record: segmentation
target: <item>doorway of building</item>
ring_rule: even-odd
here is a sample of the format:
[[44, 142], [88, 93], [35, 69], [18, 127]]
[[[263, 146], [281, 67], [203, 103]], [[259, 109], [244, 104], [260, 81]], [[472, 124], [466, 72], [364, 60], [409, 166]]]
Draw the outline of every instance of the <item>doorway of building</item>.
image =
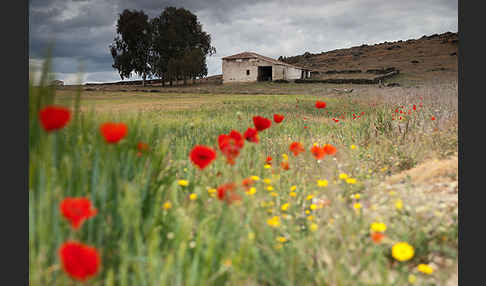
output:
[[259, 66], [258, 69], [258, 81], [272, 81], [272, 66]]

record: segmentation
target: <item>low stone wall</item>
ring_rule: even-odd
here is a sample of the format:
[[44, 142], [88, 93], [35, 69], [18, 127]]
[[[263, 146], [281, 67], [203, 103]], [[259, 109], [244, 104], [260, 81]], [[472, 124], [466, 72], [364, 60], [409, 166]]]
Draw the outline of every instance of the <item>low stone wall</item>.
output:
[[394, 71], [397, 69], [394, 67], [389, 67], [391, 68], [383, 69], [370, 69], [366, 71], [366, 73], [379, 74], [386, 74]]
[[399, 70], [394, 70], [385, 74], [381, 76], [376, 77], [372, 79], [357, 78], [351, 79], [301, 79], [295, 80], [295, 83], [322, 83], [343, 84], [377, 84], [386, 79], [388, 79], [394, 76], [399, 74]]

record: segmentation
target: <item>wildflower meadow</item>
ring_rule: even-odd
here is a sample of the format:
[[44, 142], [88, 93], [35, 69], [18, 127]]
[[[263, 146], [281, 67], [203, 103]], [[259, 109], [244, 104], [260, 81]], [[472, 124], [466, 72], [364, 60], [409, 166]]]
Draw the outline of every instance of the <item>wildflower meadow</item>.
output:
[[[158, 94], [146, 99], [162, 107], [128, 112], [116, 110], [109, 98], [97, 101], [97, 95], [78, 91], [61, 94], [48, 84], [47, 66], [40, 84], [29, 88], [29, 277], [31, 285], [385, 285], [447, 285], [457, 262], [458, 248], [457, 206], [447, 204], [444, 193], [422, 191], [409, 176], [395, 184], [387, 183], [390, 177], [405, 172], [431, 160], [443, 160], [457, 155], [457, 82], [405, 89], [373, 89], [362, 95], [328, 97], [314, 94], [276, 94], [272, 95], [218, 94], [193, 95], [204, 102], [196, 106], [184, 107], [184, 94]], [[181, 99], [182, 109], [164, 108], [164, 99]], [[101, 111], [95, 108], [104, 104], [106, 108]]]

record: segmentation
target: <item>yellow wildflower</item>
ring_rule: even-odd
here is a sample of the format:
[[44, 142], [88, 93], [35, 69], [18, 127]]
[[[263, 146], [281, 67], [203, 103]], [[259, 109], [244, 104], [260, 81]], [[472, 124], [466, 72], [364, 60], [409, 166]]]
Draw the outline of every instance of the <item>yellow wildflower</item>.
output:
[[295, 191], [297, 187], [294, 185], [292, 187], [291, 185], [290, 191]]
[[181, 186], [188, 186], [189, 182], [186, 180], [178, 180], [178, 184]]
[[315, 217], [311, 215], [307, 217], [307, 220], [312, 221], [314, 218]]
[[354, 144], [349, 147], [353, 150], [357, 148], [356, 145], [354, 145]]
[[411, 259], [414, 255], [414, 248], [406, 242], [400, 242], [395, 244], [394, 244], [392, 248], [392, 255], [396, 260], [401, 261], [406, 261]]
[[356, 199], [360, 199], [360, 197], [361, 197], [359, 193], [357, 194], [352, 195], [352, 198]]
[[350, 184], [354, 184], [358, 181], [354, 178], [347, 178], [346, 181], [346, 183]]
[[207, 190], [210, 195], [212, 195], [216, 193], [218, 191], [214, 188], [210, 188]]
[[249, 195], [254, 195], [256, 193], [256, 189], [255, 187], [251, 187], [247, 192], [246, 190], [246, 194]]
[[250, 178], [254, 181], [258, 181], [261, 179], [257, 176], [251, 176]]
[[270, 164], [266, 164], [265, 163], [264, 168], [267, 169], [271, 168], [271, 165]]
[[282, 154], [283, 161], [284, 160], [288, 160], [288, 155], [286, 154]]
[[197, 198], [197, 194], [193, 193], [192, 194], [191, 193], [189, 197], [190, 199], [191, 200], [196, 200]]
[[346, 173], [342, 173], [338, 176], [340, 177], [338, 178], [343, 180], [348, 178], [348, 175]]
[[278, 196], [278, 193], [274, 192], [271, 192], [270, 195], [275, 197]]
[[277, 240], [278, 241], [282, 243], [286, 242], [288, 240], [284, 237], [278, 237]]
[[381, 168], [380, 170], [383, 172], [385, 172], [387, 169], [386, 165], [385, 167]]
[[279, 227], [280, 225], [280, 217], [276, 216], [272, 217], [272, 218], [267, 220], [267, 224], [271, 226], [272, 227]]
[[313, 197], [313, 195], [308, 195], [306, 198], [306, 200], [311, 200]]
[[267, 184], [270, 184], [271, 183], [271, 179], [267, 178], [263, 179], [263, 182]]
[[289, 207], [290, 204], [288, 203], [286, 203], [282, 205], [281, 208], [282, 211], [286, 211]]
[[273, 187], [269, 185], [270, 186], [268, 186], [265, 188], [269, 191], [273, 191], [275, 189]]
[[311, 211], [307, 210], [306, 209], [305, 214], [310, 214], [310, 212]]
[[295, 192], [291, 192], [289, 195], [292, 197], [296, 197], [297, 194]]
[[386, 224], [385, 224], [381, 222], [373, 222], [370, 227], [371, 231], [378, 232], [384, 232], [386, 229]]
[[428, 274], [429, 275], [433, 273], [434, 271], [434, 270], [430, 265], [426, 264], [420, 264], [417, 266], [417, 270], [425, 274]]
[[403, 203], [401, 199], [400, 199], [395, 202], [395, 206], [397, 210], [402, 210], [403, 206]]
[[224, 260], [223, 264], [224, 266], [229, 268], [230, 267], [232, 266], [232, 261], [231, 259], [227, 259], [225, 260]]
[[412, 274], [411, 273], [408, 277], [408, 281], [410, 284], [414, 284], [416, 281], [416, 276]]
[[311, 210], [314, 210], [318, 207], [314, 204], [311, 204], [310, 207]]
[[354, 209], [357, 210], [361, 209], [361, 204], [359, 203], [354, 203], [353, 206]]
[[314, 232], [315, 231], [318, 229], [318, 225], [316, 223], [312, 223], [309, 228], [310, 230]]
[[171, 202], [166, 202], [163, 204], [163, 208], [166, 210], [170, 209], [171, 207], [172, 209], [172, 205]]
[[328, 185], [328, 181], [326, 180], [318, 180], [317, 183], [318, 186], [321, 187], [326, 187]]

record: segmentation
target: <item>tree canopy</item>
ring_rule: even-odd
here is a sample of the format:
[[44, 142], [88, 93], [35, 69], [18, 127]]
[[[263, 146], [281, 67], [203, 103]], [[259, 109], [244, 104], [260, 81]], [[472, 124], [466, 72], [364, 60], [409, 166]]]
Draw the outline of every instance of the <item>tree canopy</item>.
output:
[[211, 44], [211, 36], [202, 30], [202, 26], [195, 15], [183, 8], [167, 7], [159, 16], [149, 20], [147, 15], [142, 11], [133, 11], [125, 10], [120, 14], [117, 25], [117, 35], [110, 47], [114, 62], [113, 66], [119, 73], [122, 78], [130, 78], [133, 71], [144, 78], [154, 76], [171, 82], [175, 80], [192, 78], [201, 77], [207, 75], [206, 56], [215, 54], [216, 50]]

